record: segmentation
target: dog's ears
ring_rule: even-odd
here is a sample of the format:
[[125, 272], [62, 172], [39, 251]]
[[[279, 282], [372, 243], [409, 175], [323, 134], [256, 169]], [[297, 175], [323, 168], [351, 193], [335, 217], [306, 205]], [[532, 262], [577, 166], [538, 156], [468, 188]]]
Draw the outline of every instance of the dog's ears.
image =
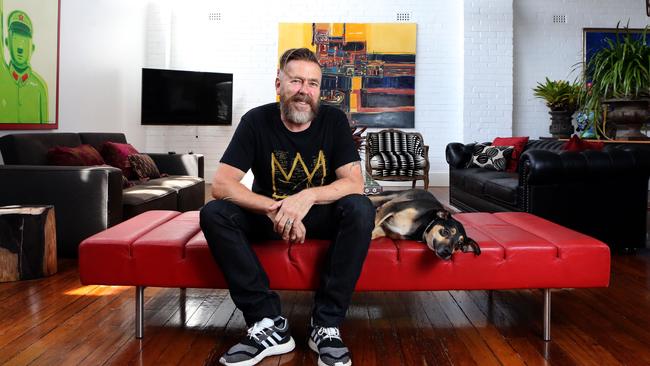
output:
[[449, 218], [450, 214], [448, 211], [444, 210], [440, 210], [436, 212], [436, 216], [441, 219], [447, 220]]
[[481, 251], [479, 245], [472, 239], [468, 237], [465, 237], [462, 242], [461, 245], [461, 251], [465, 253], [472, 251], [477, 256], [481, 254]]

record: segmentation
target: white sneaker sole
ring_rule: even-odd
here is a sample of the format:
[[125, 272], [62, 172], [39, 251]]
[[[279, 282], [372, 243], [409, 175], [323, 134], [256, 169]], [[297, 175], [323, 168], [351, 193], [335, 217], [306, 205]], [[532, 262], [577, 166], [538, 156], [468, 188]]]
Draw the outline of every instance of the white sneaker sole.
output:
[[[308, 340], [308, 347], [313, 351], [318, 354], [319, 354], [319, 352], [317, 346], [310, 337]], [[336, 362], [334, 366], [351, 366], [352, 364], [351, 358], [347, 363], [340, 362]], [[319, 356], [318, 361], [318, 366], [330, 366], [323, 362]]]
[[291, 336], [289, 341], [283, 344], [278, 345], [267, 348], [255, 357], [249, 360], [242, 361], [233, 363], [226, 362], [224, 358], [220, 358], [219, 362], [224, 365], [229, 366], [252, 366], [262, 361], [265, 357], [283, 354], [293, 351], [295, 347], [294, 339]]

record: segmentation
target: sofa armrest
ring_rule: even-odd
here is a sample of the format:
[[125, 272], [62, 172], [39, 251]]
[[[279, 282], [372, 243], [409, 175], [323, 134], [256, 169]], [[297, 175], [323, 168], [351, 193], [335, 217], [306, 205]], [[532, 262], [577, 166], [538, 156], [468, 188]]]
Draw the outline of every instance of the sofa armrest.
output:
[[471, 158], [472, 153], [475, 143], [468, 144], [464, 144], [456, 142], [448, 144], [446, 148], [446, 159], [451, 168], [458, 169], [462, 169], [466, 167]]
[[587, 181], [595, 179], [599, 180], [634, 176], [647, 178], [650, 174], [650, 157], [647, 152], [635, 150], [612, 149], [607, 151], [560, 152], [560, 153], [544, 150], [535, 150], [525, 151], [520, 158], [519, 169], [520, 185], [551, 184], [557, 184], [565, 182], [576, 182]]
[[204, 178], [204, 156], [201, 154], [174, 154], [152, 153], [147, 153], [153, 159], [161, 173], [165, 173], [171, 175], [183, 175], [196, 176]]
[[519, 169], [519, 184], [521, 209], [599, 239], [611, 246], [621, 248], [645, 247], [647, 230], [646, 226], [648, 190], [648, 180], [650, 176], [650, 157], [647, 152], [633, 149], [608, 149], [604, 151], [558, 152], [542, 150], [525, 151], [520, 158]]
[[85, 238], [121, 221], [122, 217], [122, 175], [119, 169], [111, 167], [42, 166], [38, 165], [0, 165], [0, 201], [0, 205], [31, 204], [49, 204], [55, 206], [58, 255], [74, 258], [77, 254], [77, 246]]

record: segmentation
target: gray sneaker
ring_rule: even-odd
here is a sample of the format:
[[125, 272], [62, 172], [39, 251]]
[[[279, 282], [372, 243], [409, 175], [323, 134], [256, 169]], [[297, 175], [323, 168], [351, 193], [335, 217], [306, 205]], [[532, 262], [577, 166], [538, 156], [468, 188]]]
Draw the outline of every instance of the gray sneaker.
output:
[[265, 318], [260, 321], [255, 323], [248, 331], [247, 336], [239, 343], [230, 348], [220, 359], [221, 364], [229, 366], [251, 366], [258, 363], [267, 356], [277, 355], [291, 352], [295, 347], [295, 343], [290, 334], [288, 322], [284, 317], [279, 316], [274, 319]]
[[339, 329], [336, 327], [323, 327], [316, 325], [314, 325], [312, 320], [308, 330], [309, 336], [308, 345], [310, 349], [318, 354], [318, 366], [350, 366], [352, 364], [349, 351], [341, 339]]

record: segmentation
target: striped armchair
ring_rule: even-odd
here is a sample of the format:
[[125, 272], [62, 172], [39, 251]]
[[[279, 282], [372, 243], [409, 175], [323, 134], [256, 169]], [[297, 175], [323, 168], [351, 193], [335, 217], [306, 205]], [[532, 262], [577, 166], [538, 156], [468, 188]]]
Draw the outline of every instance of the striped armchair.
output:
[[365, 148], [366, 154], [366, 171], [376, 180], [403, 181], [412, 181], [412, 187], [415, 187], [416, 181], [420, 179], [424, 180], [424, 188], [428, 190], [429, 176], [428, 146], [424, 142], [421, 134], [416, 132], [406, 132], [395, 129], [389, 129], [376, 132], [367, 132], [366, 137], [366, 144]]

